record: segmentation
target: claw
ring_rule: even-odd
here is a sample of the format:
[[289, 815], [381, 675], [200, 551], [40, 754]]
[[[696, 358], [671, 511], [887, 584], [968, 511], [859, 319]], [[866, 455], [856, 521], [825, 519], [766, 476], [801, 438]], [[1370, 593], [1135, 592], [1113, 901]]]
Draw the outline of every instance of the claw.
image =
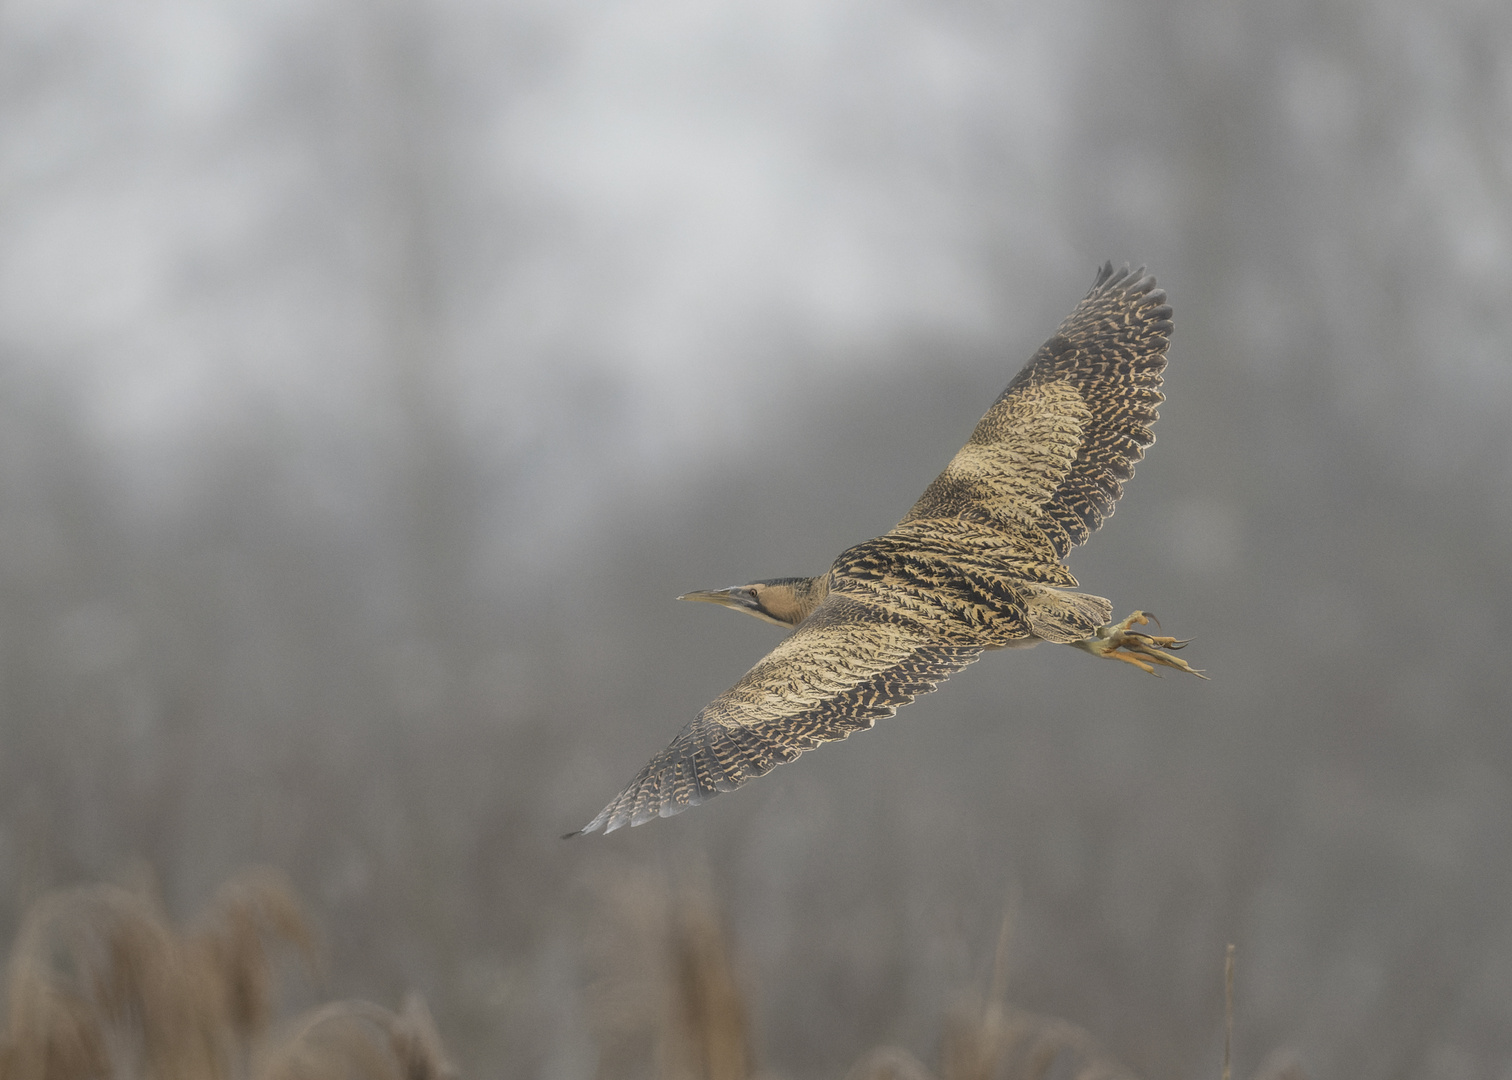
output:
[[1155, 669], [1156, 665], [1180, 670], [1206, 680], [1207, 676], [1182, 659], [1170, 654], [1190, 644], [1190, 639], [1148, 635], [1131, 630], [1133, 626], [1147, 624], [1152, 621], [1160, 625], [1153, 615], [1137, 610], [1120, 622], [1099, 628], [1095, 637], [1072, 643], [1077, 647], [1094, 655], [1116, 659], [1129, 663], [1152, 675], [1160, 675]]

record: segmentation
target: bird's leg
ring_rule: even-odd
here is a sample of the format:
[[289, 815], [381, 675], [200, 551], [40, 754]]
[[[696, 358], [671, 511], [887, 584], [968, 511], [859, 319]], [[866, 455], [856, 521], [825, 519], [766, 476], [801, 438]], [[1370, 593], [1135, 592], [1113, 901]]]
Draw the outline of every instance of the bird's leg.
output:
[[1099, 628], [1094, 637], [1070, 643], [1075, 647], [1097, 656], [1118, 659], [1131, 664], [1150, 674], [1156, 674], [1155, 665], [1173, 668], [1206, 679], [1206, 675], [1171, 653], [1187, 645], [1188, 641], [1162, 636], [1152, 636], [1134, 631], [1130, 627], [1147, 624], [1154, 618], [1147, 613], [1136, 611], [1122, 621]]

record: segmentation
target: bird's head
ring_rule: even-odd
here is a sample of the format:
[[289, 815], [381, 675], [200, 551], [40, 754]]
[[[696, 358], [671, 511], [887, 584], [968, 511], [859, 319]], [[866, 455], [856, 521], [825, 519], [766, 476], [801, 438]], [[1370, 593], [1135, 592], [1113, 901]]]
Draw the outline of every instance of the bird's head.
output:
[[679, 596], [679, 600], [710, 602], [752, 615], [765, 621], [785, 627], [793, 627], [806, 618], [827, 592], [825, 578], [781, 578], [759, 581], [738, 587], [692, 592]]

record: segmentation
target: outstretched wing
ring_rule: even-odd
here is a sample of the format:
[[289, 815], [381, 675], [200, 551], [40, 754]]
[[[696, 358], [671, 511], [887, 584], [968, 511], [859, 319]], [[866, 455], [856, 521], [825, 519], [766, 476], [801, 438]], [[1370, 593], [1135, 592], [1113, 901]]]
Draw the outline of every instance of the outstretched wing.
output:
[[658, 816], [670, 816], [757, 777], [821, 744], [873, 726], [979, 657], [983, 649], [925, 638], [915, 625], [890, 619], [878, 608], [832, 593], [799, 628], [752, 668], [737, 684], [714, 700], [579, 833], [638, 825]]
[[976, 427], [970, 439], [895, 530], [904, 534], [931, 531], [932, 523], [952, 522], [951, 529], [984, 527], [1000, 535], [1022, 560], [1054, 563], [1088, 538], [1109, 515], [1153, 435], [1171, 325], [1171, 310], [1153, 278], [1140, 270], [1114, 272], [1110, 262], [1100, 271], [1091, 291], [1014, 379]]

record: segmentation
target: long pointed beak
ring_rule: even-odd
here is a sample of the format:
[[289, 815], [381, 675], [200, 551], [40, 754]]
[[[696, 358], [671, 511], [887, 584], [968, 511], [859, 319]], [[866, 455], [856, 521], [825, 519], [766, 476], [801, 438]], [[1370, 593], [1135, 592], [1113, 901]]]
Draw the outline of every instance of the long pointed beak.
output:
[[707, 602], [742, 610], [754, 610], [756, 606], [754, 596], [743, 586], [725, 589], [696, 591], [679, 596], [677, 600]]

